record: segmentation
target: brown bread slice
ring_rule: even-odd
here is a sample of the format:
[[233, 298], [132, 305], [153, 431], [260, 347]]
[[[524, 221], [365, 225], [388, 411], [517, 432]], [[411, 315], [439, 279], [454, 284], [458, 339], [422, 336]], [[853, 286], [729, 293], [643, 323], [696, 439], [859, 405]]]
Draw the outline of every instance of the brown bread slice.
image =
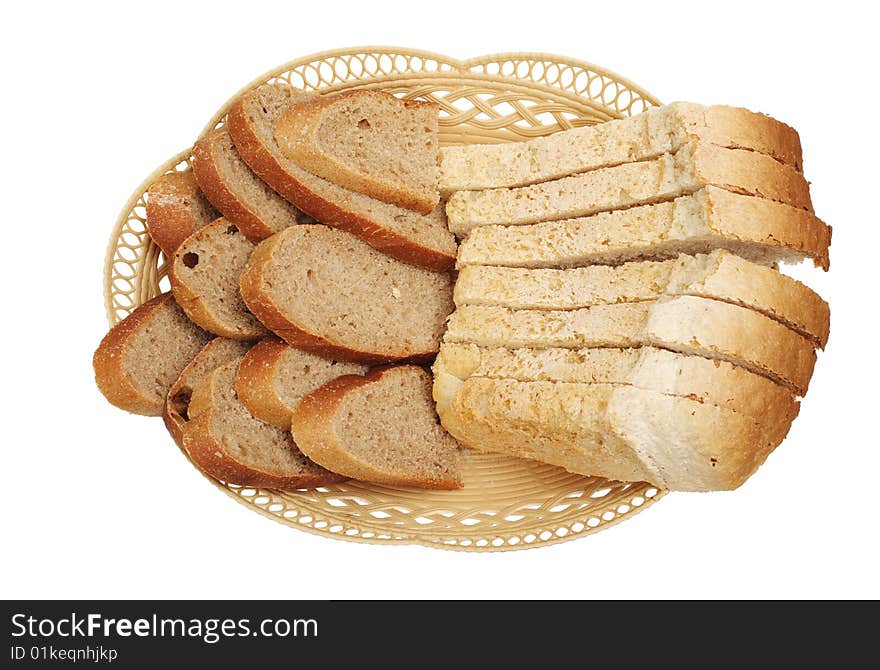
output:
[[434, 489], [455, 489], [461, 487], [460, 456], [458, 444], [439, 424], [431, 394], [431, 376], [419, 367], [410, 365], [379, 368], [364, 376], [348, 375], [329, 382], [303, 399], [293, 414], [291, 429], [299, 447], [315, 461], [352, 478], [386, 484]]
[[227, 122], [235, 147], [248, 166], [277, 192], [300, 209], [319, 221], [356, 235], [377, 249], [401, 261], [430, 269], [441, 270], [449, 268], [455, 261], [456, 243], [447, 226], [444, 208], [439, 205], [429, 215], [422, 215], [344, 188], [304, 170], [282, 153], [274, 135], [275, 124], [279, 116], [291, 105], [309, 100], [309, 95], [285, 86], [265, 86], [244, 94], [230, 109]]
[[277, 119], [275, 137], [282, 152], [309, 172], [347, 188], [389, 203], [428, 215], [439, 203], [438, 178], [438, 104], [416, 100], [403, 100], [383, 91], [357, 90], [335, 95], [322, 96], [291, 106]]
[[181, 242], [194, 232], [217, 218], [217, 214], [201, 192], [192, 171], [188, 170], [166, 174], [159, 177], [148, 187], [146, 201], [146, 224], [150, 236], [163, 252], [167, 259], [171, 257]]
[[93, 361], [96, 382], [103, 395], [114, 405], [133, 413], [152, 416], [161, 416], [165, 398], [170, 388], [186, 365], [210, 339], [211, 335], [189, 320], [170, 294], [165, 293], [141, 305], [108, 332], [94, 354]]
[[237, 152], [226, 128], [222, 127], [207, 134], [197, 141], [193, 149], [193, 171], [199, 186], [209, 201], [251, 241], [256, 243], [291, 225], [314, 221], [275, 192], [246, 165]]
[[406, 359], [429, 360], [437, 353], [447, 317], [453, 311], [451, 275], [406, 264], [385, 255], [348, 233], [321, 225], [301, 225], [286, 229], [259, 244], [241, 275], [241, 294], [248, 307], [267, 327], [293, 346], [326, 357], [364, 363], [377, 363]]
[[208, 374], [225, 363], [239, 359], [247, 353], [251, 343], [220, 337], [216, 337], [205, 345], [183, 370], [170, 389], [166, 398], [162, 415], [165, 424], [176, 443], [182, 447], [183, 431], [189, 419], [189, 406], [193, 390]]
[[242, 340], [254, 340], [269, 333], [265, 328], [247, 308], [239, 293], [239, 277], [255, 245], [242, 235], [235, 225], [221, 217], [193, 234], [180, 245], [171, 262], [169, 276], [175, 298], [191, 319], [211, 332], [224, 337]]
[[236, 392], [241, 403], [257, 418], [283, 430], [289, 430], [291, 415], [303, 397], [329, 381], [343, 375], [362, 375], [368, 370], [367, 366], [356, 363], [328, 359], [294, 347], [282, 341], [272, 338], [267, 338], [257, 343], [242, 359], [235, 382]]
[[285, 490], [316, 487], [343, 481], [345, 478], [331, 472], [312, 462], [298, 449], [289, 432], [280, 430], [253, 417], [237, 399], [234, 389], [234, 381], [239, 361], [233, 360], [210, 372], [194, 390], [189, 407], [190, 420], [183, 431], [183, 445], [193, 462], [209, 475], [229, 483], [245, 486], [273, 488]]

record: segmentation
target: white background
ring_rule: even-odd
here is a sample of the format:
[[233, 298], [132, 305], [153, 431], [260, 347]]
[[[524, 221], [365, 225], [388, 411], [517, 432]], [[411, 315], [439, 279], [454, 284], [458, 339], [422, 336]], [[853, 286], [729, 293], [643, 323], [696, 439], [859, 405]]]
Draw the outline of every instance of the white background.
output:
[[[0, 37], [3, 67], [2, 140], [3, 406], [0, 597], [321, 598], [540, 598], [878, 597], [878, 517], [877, 346], [878, 153], [877, 34], [861, 3], [724, 3], [536, 3], [532, 13], [520, 2], [362, 2], [266, 3], [185, 2], [13, 4], [5, 8]], [[778, 117], [800, 130], [816, 212], [835, 227], [831, 272], [797, 269], [833, 306], [832, 336], [789, 437], [754, 477], [735, 493], [671, 494], [650, 509], [606, 531], [556, 546], [502, 554], [460, 554], [423, 548], [362, 545], [315, 537], [268, 520], [223, 496], [191, 468], [168, 437], [160, 420], [125, 414], [105, 403], [93, 383], [91, 355], [107, 327], [102, 298], [102, 267], [107, 237], [120, 208], [136, 185], [167, 157], [189, 146], [210, 115], [240, 87], [273, 66], [321, 50], [368, 44], [407, 46], [462, 57], [508, 51], [543, 51], [591, 61], [629, 78], [662, 99], [743, 105]]]

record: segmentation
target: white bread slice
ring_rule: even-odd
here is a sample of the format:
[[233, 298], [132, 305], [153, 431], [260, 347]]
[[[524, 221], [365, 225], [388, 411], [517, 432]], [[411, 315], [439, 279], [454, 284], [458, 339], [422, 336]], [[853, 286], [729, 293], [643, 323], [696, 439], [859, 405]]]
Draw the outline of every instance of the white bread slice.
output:
[[462, 238], [473, 228], [488, 225], [517, 225], [587, 216], [600, 212], [659, 202], [692, 193], [707, 186], [716, 186], [735, 193], [760, 197], [812, 212], [808, 183], [798, 171], [765, 155], [750, 151], [724, 148], [702, 143], [690, 143], [674, 154], [665, 154], [653, 160], [622, 164], [524, 187], [456, 192], [450, 196], [446, 207], [449, 229]]
[[716, 250], [707, 255], [683, 256], [667, 261], [636, 261], [617, 266], [598, 265], [565, 269], [535, 269], [469, 265], [461, 269], [454, 288], [455, 305], [494, 305], [520, 309], [575, 309], [597, 305], [654, 300], [664, 295], [692, 295], [720, 300], [753, 309], [791, 328], [821, 348], [826, 344], [830, 326], [830, 308], [823, 299], [803, 284], [771, 268], [752, 263], [724, 250]]
[[768, 155], [802, 172], [802, 152], [797, 132], [785, 124], [765, 115], [740, 108], [724, 106], [703, 106], [690, 103], [677, 102], [666, 106], [652, 108], [636, 116], [564, 131], [522, 142], [491, 145], [470, 145], [443, 147], [440, 152], [440, 188], [444, 192], [523, 186], [595, 169], [654, 158], [664, 153], [673, 153], [690, 141], [701, 141], [731, 149], [745, 149]]
[[342, 481], [346, 478], [331, 472], [308, 459], [298, 448], [289, 433], [254, 418], [237, 399], [234, 389], [234, 381], [240, 358], [224, 364], [210, 373], [194, 389], [189, 406], [189, 421], [183, 429], [183, 447], [195, 464], [207, 474], [226, 482], [243, 486], [262, 487], [286, 490], [317, 487]]
[[346, 188], [398, 206], [428, 214], [438, 205], [438, 104], [419, 100], [403, 100], [383, 91], [361, 89], [334, 95], [321, 96], [289, 107], [276, 121], [275, 137], [282, 152], [306, 170]]
[[431, 376], [420, 367], [407, 365], [373, 369], [367, 376], [350, 375], [336, 378], [302, 399], [293, 414], [291, 430], [298, 445], [309, 457], [331, 469], [352, 478], [386, 484], [434, 489], [455, 489], [461, 487], [460, 456], [458, 443], [439, 425], [431, 395]]
[[438, 351], [447, 316], [453, 311], [451, 275], [446, 272], [436, 272], [406, 264], [382, 253], [346, 232], [321, 225], [301, 225], [288, 228], [259, 244], [241, 275], [241, 294], [248, 307], [266, 326], [291, 345], [324, 357], [371, 364], [406, 359], [431, 360]]
[[162, 175], [152, 182], [148, 188], [146, 198], [146, 225], [151, 238], [163, 252], [166, 258], [170, 258], [184, 239], [217, 218], [217, 214], [201, 191], [191, 169]]
[[686, 397], [744, 413], [757, 418], [763, 416], [768, 407], [786, 407], [797, 402], [791, 391], [769, 379], [727, 362], [678, 353], [653, 347], [625, 348], [540, 349], [492, 347], [482, 347], [472, 344], [444, 343], [433, 366], [435, 376], [451, 375], [463, 381], [473, 377], [549, 382], [623, 384], [662, 393]]
[[199, 186], [209, 201], [251, 241], [256, 243], [289, 226], [314, 221], [275, 192], [246, 165], [234, 147], [227, 128], [221, 127], [210, 132], [200, 138], [193, 147], [193, 171]]
[[698, 400], [625, 385], [535, 381], [528, 382], [506, 379], [471, 378], [463, 382], [450, 375], [435, 381], [434, 393], [443, 426], [460, 442], [477, 450], [498, 452], [555, 464], [577, 473], [627, 481], [644, 480], [671, 490], [698, 491], [733, 489], [742, 484], [785, 437], [797, 412], [796, 403], [770, 409], [760, 418]]
[[270, 85], [246, 93], [230, 108], [227, 120], [229, 131], [238, 152], [251, 169], [277, 192], [297, 207], [317, 220], [356, 235], [375, 248], [403, 262], [436, 270], [445, 270], [455, 263], [456, 241], [447, 226], [444, 209], [440, 204], [429, 215], [423, 215], [344, 188], [307, 171], [283, 154], [274, 136], [275, 124], [280, 115], [292, 105], [310, 100], [310, 95], [286, 86]]
[[190, 321], [169, 293], [164, 293], [142, 304], [116, 325], [105, 335], [94, 354], [93, 363], [97, 387], [110, 403], [129, 412], [151, 416], [161, 416], [165, 397], [174, 382], [188, 363], [211, 338], [210, 334]]
[[189, 419], [189, 406], [193, 391], [209, 374], [222, 365], [231, 361], [240, 359], [251, 346], [249, 342], [220, 337], [216, 337], [205, 345], [183, 370], [168, 392], [164, 405], [162, 416], [165, 424], [175, 442], [182, 447], [183, 431]]
[[239, 401], [258, 419], [284, 430], [289, 430], [291, 415], [303, 397], [329, 381], [344, 375], [361, 375], [367, 372], [367, 366], [356, 363], [328, 359], [296, 348], [282, 341], [272, 338], [267, 338], [257, 343], [242, 359], [238, 369], [235, 386]]
[[268, 331], [247, 308], [239, 293], [239, 277], [255, 246], [231, 223], [222, 217], [197, 231], [181, 243], [170, 262], [169, 277], [175, 299], [192, 320], [207, 330], [220, 336], [243, 340], [255, 340], [267, 335]]
[[771, 264], [778, 261], [799, 262], [808, 257], [817, 266], [828, 269], [831, 228], [809, 212], [761, 198], [734, 194], [715, 187], [707, 187], [691, 195], [680, 197], [668, 202], [597, 214], [587, 217], [522, 226], [484, 226], [473, 229], [459, 248], [458, 265], [483, 264], [529, 267], [564, 267], [598, 263], [609, 264], [649, 258], [670, 258], [682, 253], [708, 252], [715, 248], [723, 248], [756, 262]]
[[542, 348], [626, 347], [653, 346], [730, 362], [767, 377], [801, 395], [806, 392], [816, 359], [816, 353], [810, 341], [783, 325], [753, 310], [724, 302], [691, 296], [676, 296], [647, 302], [623, 303], [571, 310], [512, 310], [504, 307], [467, 305], [456, 310], [449, 320], [444, 342], [474, 343], [483, 346]]

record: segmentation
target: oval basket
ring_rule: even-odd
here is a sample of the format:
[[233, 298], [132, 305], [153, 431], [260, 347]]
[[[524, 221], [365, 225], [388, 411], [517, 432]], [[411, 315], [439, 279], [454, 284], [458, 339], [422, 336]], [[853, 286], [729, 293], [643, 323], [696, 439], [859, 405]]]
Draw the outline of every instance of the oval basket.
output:
[[[574, 475], [554, 466], [498, 455], [467, 452], [464, 461], [464, 489], [449, 493], [352, 482], [311, 490], [285, 492], [241, 487], [207, 478], [229, 496], [264, 515], [292, 527], [340, 539], [378, 543], [414, 543], [446, 549], [496, 551], [543, 546], [584, 536], [627, 518], [658, 500], [665, 492], [647, 483], [624, 483]], [[658, 103], [654, 97], [621, 77], [587, 63], [545, 54], [502, 54], [461, 61], [437, 54], [399, 48], [369, 47], [326, 52], [289, 62], [257, 78], [226, 103], [206, 126], [203, 133], [221, 125], [231, 102], [242, 92], [266, 82], [281, 82], [320, 94], [358, 88], [380, 88], [400, 96], [430, 100], [440, 105], [440, 141], [442, 145], [522, 140], [638, 113]], [[139, 186], [124, 207], [111, 235], [105, 263], [105, 302], [111, 326], [140, 304], [168, 288], [164, 258], [147, 234], [145, 223], [145, 194], [152, 181], [164, 173], [190, 169], [191, 152], [188, 148], [157, 169]]]

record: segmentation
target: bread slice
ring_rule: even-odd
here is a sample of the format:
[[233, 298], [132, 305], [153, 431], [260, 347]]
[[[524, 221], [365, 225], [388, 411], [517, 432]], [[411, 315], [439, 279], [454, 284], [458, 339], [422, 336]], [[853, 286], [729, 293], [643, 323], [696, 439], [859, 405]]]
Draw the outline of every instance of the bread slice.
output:
[[220, 218], [196, 232], [182, 243], [175, 254], [170, 265], [169, 276], [175, 298], [192, 320], [211, 332], [224, 337], [242, 340], [253, 340], [268, 334], [267, 330], [248, 310], [239, 293], [239, 277], [255, 245], [242, 235], [235, 225], [225, 219]]
[[529, 185], [595, 169], [655, 158], [665, 153], [674, 153], [691, 141], [700, 141], [726, 148], [750, 150], [767, 155], [802, 172], [802, 153], [799, 137], [794, 129], [768, 116], [740, 108], [724, 106], [705, 106], [680, 102], [653, 108], [636, 116], [564, 131], [522, 142], [488, 145], [447, 146], [440, 150], [440, 187], [445, 192]]
[[379, 252], [348, 233], [321, 225], [301, 225], [289, 228], [262, 242], [256, 249], [241, 276], [241, 294], [250, 310], [269, 328], [293, 346], [325, 357], [364, 363], [375, 363], [406, 359], [429, 360], [437, 352], [447, 316], [452, 312], [452, 279], [448, 273], [435, 272], [403, 263]]
[[291, 346], [275, 338], [267, 338], [256, 344], [241, 361], [235, 383], [236, 393], [241, 403], [257, 418], [284, 430], [290, 430], [290, 417], [302, 398], [327, 382], [343, 375], [362, 375], [368, 370], [367, 366], [356, 363], [327, 359]]
[[111, 404], [133, 413], [151, 416], [161, 416], [165, 397], [183, 369], [212, 336], [189, 320], [170, 294], [165, 293], [141, 305], [111, 329], [102, 340], [93, 357], [95, 377], [98, 388]]
[[706, 253], [715, 248], [722, 248], [758, 263], [770, 264], [780, 261], [797, 263], [808, 257], [817, 266], [828, 269], [831, 228], [809, 212], [760, 198], [734, 194], [712, 186], [668, 202], [597, 214], [588, 217], [522, 226], [488, 226], [475, 228], [462, 243], [459, 252], [458, 265], [483, 264], [528, 267], [559, 267], [592, 264], [614, 264], [632, 260], [675, 257], [680, 253]]
[[577, 473], [625, 481], [644, 480], [671, 490], [701, 491], [734, 489], [743, 483], [785, 437], [796, 414], [798, 405], [771, 408], [760, 418], [694, 399], [626, 385], [552, 382], [541, 381], [527, 382], [505, 379], [474, 378], [434, 387], [443, 426], [460, 442], [475, 449], [509, 454], [555, 464]]
[[183, 438], [184, 448], [197, 466], [209, 475], [226, 482], [243, 486], [261, 487], [285, 490], [318, 487], [338, 482], [346, 479], [312, 462], [298, 449], [289, 432], [281, 430], [254, 418], [238, 400], [234, 390], [234, 381], [239, 361], [233, 360], [210, 372], [194, 390], [189, 407], [189, 423], [184, 427]]
[[344, 188], [304, 170], [281, 152], [274, 135], [275, 122], [293, 104], [310, 100], [309, 95], [285, 86], [264, 86], [244, 94], [229, 110], [227, 122], [235, 147], [249, 167], [277, 192], [300, 209], [321, 222], [356, 235], [378, 250], [406, 263], [437, 270], [447, 269], [454, 263], [456, 250], [455, 238], [448, 229], [444, 210], [440, 205], [428, 215], [422, 215]]
[[730, 362], [767, 377], [801, 395], [806, 392], [816, 359], [816, 353], [810, 341], [783, 325], [753, 310], [719, 301], [690, 296], [679, 296], [647, 302], [623, 303], [570, 310], [513, 310], [503, 307], [467, 305], [456, 310], [450, 318], [444, 341], [493, 346], [540, 348], [626, 347], [653, 346]]
[[617, 266], [598, 265], [565, 269], [535, 269], [489, 266], [466, 266], [461, 269], [454, 288], [455, 305], [494, 305], [519, 309], [577, 309], [596, 305], [655, 300], [665, 295], [692, 295], [724, 301], [753, 309], [791, 328], [823, 349], [827, 341], [830, 325], [830, 308], [822, 298], [803, 284], [771, 268], [752, 263], [724, 250], [716, 250], [707, 255], [681, 255], [676, 259], [664, 261], [636, 261]]
[[724, 148], [702, 143], [690, 143], [674, 154], [665, 154], [655, 159], [609, 167], [525, 187], [455, 192], [449, 199], [446, 208], [450, 230], [462, 238], [473, 228], [486, 225], [516, 225], [586, 216], [600, 212], [659, 202], [692, 193], [706, 186], [716, 186], [735, 193], [760, 197], [812, 212], [808, 183], [798, 171], [765, 155], [750, 151]]
[[400, 99], [389, 93], [373, 90], [356, 90], [334, 95], [321, 96], [289, 107], [277, 119], [275, 137], [282, 152], [309, 172], [347, 188], [389, 203], [425, 214], [432, 212], [439, 203], [438, 178], [438, 105], [430, 102]]
[[162, 416], [166, 426], [178, 446], [183, 446], [183, 430], [189, 419], [189, 406], [193, 390], [211, 372], [225, 363], [239, 359], [247, 353], [251, 343], [220, 337], [216, 337], [207, 343], [182, 371], [177, 379], [171, 387], [165, 400]]
[[667, 394], [690, 398], [740, 412], [758, 418], [763, 417], [769, 407], [789, 407], [797, 402], [791, 391], [769, 379], [727, 362], [678, 353], [654, 347], [624, 348], [541, 349], [490, 347], [467, 344], [444, 343], [432, 368], [438, 380], [449, 374], [462, 381], [476, 377], [548, 382], [622, 384]]
[[210, 132], [198, 140], [193, 148], [193, 172], [200, 187], [209, 201], [252, 242], [256, 243], [289, 226], [314, 221], [275, 192], [252, 171], [240, 157], [233, 144], [227, 128], [222, 127]]
[[214, 220], [218, 216], [208, 201], [200, 191], [192, 170], [187, 170], [162, 175], [150, 184], [147, 191], [146, 202], [146, 225], [150, 236], [168, 258], [172, 256], [181, 242], [194, 232]]
[[458, 444], [439, 424], [431, 394], [431, 376], [420, 367], [407, 365], [375, 369], [365, 376], [350, 375], [336, 378], [304, 398], [293, 413], [291, 429], [298, 445], [312, 459], [335, 471], [353, 478], [385, 484], [433, 489], [455, 489], [461, 487], [460, 457]]

